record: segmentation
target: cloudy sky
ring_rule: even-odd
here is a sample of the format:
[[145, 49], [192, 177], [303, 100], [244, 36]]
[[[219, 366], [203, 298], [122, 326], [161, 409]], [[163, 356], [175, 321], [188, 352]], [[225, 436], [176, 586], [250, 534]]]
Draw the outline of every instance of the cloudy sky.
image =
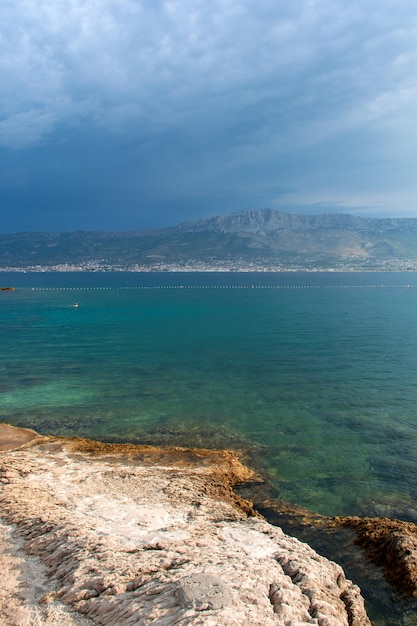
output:
[[271, 208], [308, 213], [343, 212], [366, 216], [417, 217], [417, 9], [413, 0], [178, 0], [0, 0], [0, 231], [100, 229], [122, 230], [170, 225], [202, 216], [255, 208]]

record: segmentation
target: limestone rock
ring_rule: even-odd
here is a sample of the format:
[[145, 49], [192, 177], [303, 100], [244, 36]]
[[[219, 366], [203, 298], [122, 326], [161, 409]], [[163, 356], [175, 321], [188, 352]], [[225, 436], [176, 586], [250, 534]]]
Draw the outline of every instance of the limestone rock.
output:
[[172, 626], [181, 624], [215, 626], [272, 625], [366, 626], [370, 624], [359, 589], [347, 579], [339, 566], [318, 555], [312, 549], [256, 516], [249, 503], [236, 497], [230, 486], [251, 474], [232, 453], [130, 446], [113, 446], [60, 438], [33, 438], [20, 447], [0, 452], [0, 515], [4, 531], [1, 565], [12, 565], [16, 574], [9, 596], [17, 598], [17, 609], [24, 610], [17, 623], [21, 626], [32, 624], [53, 624], [53, 611], [66, 617], [54, 624], [99, 624]]

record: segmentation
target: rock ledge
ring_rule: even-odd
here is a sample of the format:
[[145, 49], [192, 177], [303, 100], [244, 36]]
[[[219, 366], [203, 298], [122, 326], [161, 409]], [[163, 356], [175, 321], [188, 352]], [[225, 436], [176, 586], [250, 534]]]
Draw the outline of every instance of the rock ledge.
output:
[[0, 598], [0, 613], [8, 624], [58, 624], [75, 625], [100, 624], [173, 626], [182, 624], [216, 626], [273, 625], [370, 626], [359, 589], [346, 578], [341, 567], [320, 556], [307, 546], [256, 516], [249, 503], [234, 495], [232, 485], [252, 476], [231, 452], [173, 449], [164, 450], [143, 446], [112, 446], [84, 440], [27, 436], [21, 444], [14, 432], [11, 445], [0, 452], [0, 505], [1, 559], [3, 582]]

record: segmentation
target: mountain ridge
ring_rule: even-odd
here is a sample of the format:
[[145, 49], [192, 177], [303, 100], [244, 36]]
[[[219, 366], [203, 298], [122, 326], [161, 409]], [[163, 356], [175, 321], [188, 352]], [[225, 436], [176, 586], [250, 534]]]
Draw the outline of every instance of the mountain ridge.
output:
[[127, 231], [109, 231], [25, 232], [0, 235], [0, 269], [22, 269], [37, 266], [53, 268], [98, 269], [207, 269], [211, 268], [240, 269], [248, 266], [257, 269], [417, 269], [417, 218], [367, 218], [340, 213], [309, 215], [282, 212], [269, 209], [238, 211], [231, 214], [209, 216], [165, 228]]
[[344, 228], [354, 230], [366, 230], [378, 226], [383, 229], [411, 228], [417, 232], [417, 218], [365, 218], [344, 213], [308, 214], [290, 213], [267, 209], [261, 210], [251, 210], [236, 212], [231, 214], [218, 216], [210, 216], [186, 222], [175, 227], [185, 231], [194, 226], [196, 230], [220, 230], [224, 232], [255, 232], [252, 226], [261, 224], [265, 227], [258, 232], [263, 234], [277, 230], [299, 230], [337, 228]]

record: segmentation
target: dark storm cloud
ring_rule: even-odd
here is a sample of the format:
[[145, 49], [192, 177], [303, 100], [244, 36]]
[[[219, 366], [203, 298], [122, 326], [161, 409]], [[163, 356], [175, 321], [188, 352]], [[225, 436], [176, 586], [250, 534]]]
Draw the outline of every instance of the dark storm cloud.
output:
[[18, 0], [0, 5], [0, 196], [3, 230], [31, 228], [129, 228], [168, 224], [205, 214], [264, 207], [311, 211], [311, 207], [379, 214], [415, 214], [416, 183], [412, 165], [417, 151], [415, 114], [416, 106], [417, 20], [413, 2], [340, 1], [307, 0], [288, 3], [272, 1], [200, 0]]

